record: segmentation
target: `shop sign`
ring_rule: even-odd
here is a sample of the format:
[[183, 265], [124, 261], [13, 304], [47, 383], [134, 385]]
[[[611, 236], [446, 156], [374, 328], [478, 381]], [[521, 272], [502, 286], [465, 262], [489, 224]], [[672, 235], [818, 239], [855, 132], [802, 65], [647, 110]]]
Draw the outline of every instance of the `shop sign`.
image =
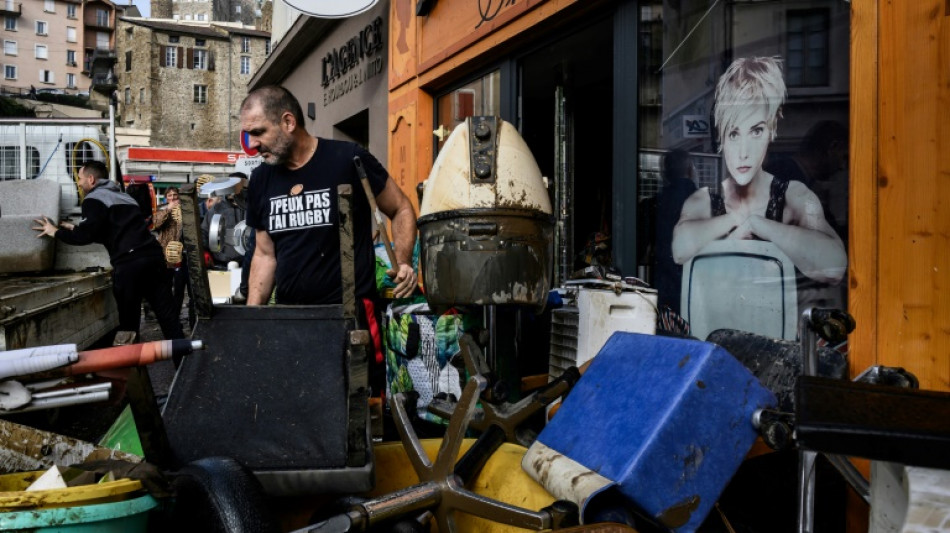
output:
[[324, 89], [324, 107], [357, 87], [383, 70], [383, 48], [385, 42], [383, 36], [383, 21], [381, 17], [376, 17], [359, 32], [348, 40], [341, 46], [331, 49], [322, 60], [322, 85]]
[[373, 7], [379, 0], [287, 0], [287, 4], [303, 12], [308, 15], [321, 18], [344, 18], [357, 15], [366, 11]]
[[683, 115], [683, 138], [705, 138], [709, 137], [711, 132], [709, 119], [703, 115]]

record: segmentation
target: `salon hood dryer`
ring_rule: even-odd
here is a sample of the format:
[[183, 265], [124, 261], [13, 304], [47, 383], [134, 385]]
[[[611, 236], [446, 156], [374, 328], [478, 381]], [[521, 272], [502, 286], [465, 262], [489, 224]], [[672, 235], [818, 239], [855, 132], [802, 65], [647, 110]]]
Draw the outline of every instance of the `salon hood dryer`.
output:
[[421, 266], [429, 305], [437, 309], [465, 305], [524, 305], [542, 309], [546, 301], [552, 275], [553, 221], [551, 203], [539, 168], [528, 147], [513, 125], [493, 116], [469, 117], [452, 132], [445, 143], [424, 186], [418, 223], [421, 241]]

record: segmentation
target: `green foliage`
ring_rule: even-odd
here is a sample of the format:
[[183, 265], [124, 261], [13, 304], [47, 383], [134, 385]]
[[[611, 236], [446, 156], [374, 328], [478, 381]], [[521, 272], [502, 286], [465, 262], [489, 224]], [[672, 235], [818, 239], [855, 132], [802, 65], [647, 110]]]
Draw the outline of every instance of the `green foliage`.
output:
[[65, 105], [76, 107], [90, 108], [88, 96], [81, 96], [65, 94], [40, 93], [35, 96], [35, 99], [39, 101]]
[[35, 112], [30, 108], [24, 106], [14, 99], [8, 97], [0, 96], [0, 116], [5, 117], [25, 117], [32, 118], [36, 117]]

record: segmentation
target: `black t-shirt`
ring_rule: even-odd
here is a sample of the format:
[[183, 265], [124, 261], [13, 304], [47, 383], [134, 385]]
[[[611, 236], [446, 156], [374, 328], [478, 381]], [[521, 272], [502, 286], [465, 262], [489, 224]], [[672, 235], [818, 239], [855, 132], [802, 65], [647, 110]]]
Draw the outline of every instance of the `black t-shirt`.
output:
[[292, 171], [281, 165], [275, 166], [262, 164], [253, 171], [247, 197], [247, 224], [255, 229], [267, 231], [273, 241], [277, 263], [275, 277], [277, 302], [281, 304], [333, 304], [342, 302], [337, 185], [348, 182], [353, 188], [353, 222], [357, 297], [372, 296], [375, 286], [375, 258], [372, 238], [371, 211], [352, 159], [358, 155], [362, 160], [374, 195], [381, 194], [389, 174], [375, 157], [358, 145], [348, 142], [319, 138], [316, 152], [304, 166]]

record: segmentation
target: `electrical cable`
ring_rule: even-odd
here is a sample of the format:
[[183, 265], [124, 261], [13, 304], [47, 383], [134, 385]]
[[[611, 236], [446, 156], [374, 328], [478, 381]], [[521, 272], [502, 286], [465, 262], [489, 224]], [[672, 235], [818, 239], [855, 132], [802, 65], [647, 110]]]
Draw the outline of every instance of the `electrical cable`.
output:
[[110, 160], [108, 151], [98, 140], [90, 138], [83, 138], [74, 144], [73, 149], [70, 155], [70, 166], [73, 170], [73, 180], [76, 185], [80, 203], [81, 203], [84, 198], [84, 192], [78, 184], [79, 176], [79, 169], [76, 163], [76, 151], [85, 141], [98, 147], [105, 157], [105, 163], [107, 171], [108, 172], [110, 168]]

